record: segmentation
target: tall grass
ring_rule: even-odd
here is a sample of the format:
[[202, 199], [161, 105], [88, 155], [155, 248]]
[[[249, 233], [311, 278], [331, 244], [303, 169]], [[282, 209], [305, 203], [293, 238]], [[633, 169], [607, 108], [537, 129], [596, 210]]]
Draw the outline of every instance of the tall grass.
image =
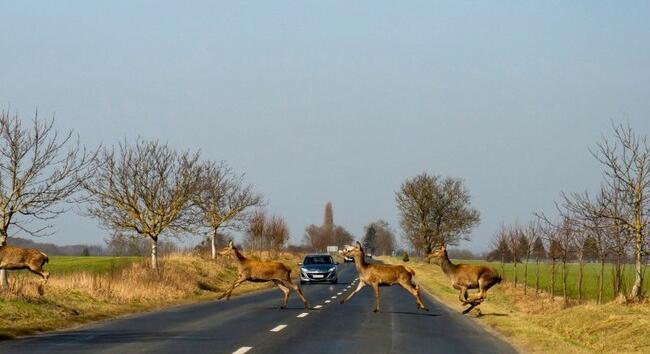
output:
[[[160, 259], [158, 271], [152, 271], [146, 261], [140, 258], [128, 257], [54, 257], [46, 268], [52, 274], [41, 296], [39, 292], [40, 278], [23, 271], [10, 273], [10, 291], [0, 293], [0, 338], [60, 328], [93, 320], [175, 304], [215, 298], [232, 283], [238, 274], [233, 262], [222, 257], [215, 261], [189, 254], [175, 254]], [[274, 256], [296, 270], [300, 258], [287, 252]], [[234, 295], [270, 286], [269, 283], [245, 283], [234, 291]], [[270, 255], [261, 255], [264, 259]]]

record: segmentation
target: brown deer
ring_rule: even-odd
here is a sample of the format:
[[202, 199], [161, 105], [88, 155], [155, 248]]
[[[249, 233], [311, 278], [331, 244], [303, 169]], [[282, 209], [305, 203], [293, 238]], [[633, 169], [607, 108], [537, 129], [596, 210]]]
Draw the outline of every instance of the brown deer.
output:
[[[450, 260], [445, 246], [441, 246], [440, 248], [431, 252], [427, 257], [428, 263], [433, 258], [445, 274], [451, 281], [451, 286], [459, 291], [459, 300], [464, 305], [471, 305], [462, 312], [466, 314], [485, 300], [487, 291], [496, 284], [500, 283], [502, 279], [498, 273], [493, 269], [489, 267], [477, 265], [459, 264], [455, 265]], [[468, 297], [468, 289], [479, 289], [479, 295], [473, 298]]]
[[356, 289], [344, 299], [339, 302], [342, 304], [349, 300], [366, 285], [370, 286], [374, 289], [375, 303], [374, 313], [378, 312], [380, 299], [379, 285], [393, 285], [397, 284], [401, 286], [415, 298], [418, 308], [427, 312], [428, 310], [420, 297], [418, 285], [413, 285], [412, 278], [415, 274], [415, 271], [409, 267], [401, 265], [370, 264], [365, 261], [365, 254], [360, 243], [358, 241], [355, 246], [342, 251], [343, 255], [353, 258], [359, 277], [359, 283]]
[[4, 244], [0, 246], [0, 269], [9, 270], [15, 270], [26, 269], [42, 277], [43, 281], [41, 287], [46, 283], [49, 277], [49, 273], [42, 268], [49, 260], [48, 256], [44, 253], [34, 248], [27, 248], [15, 247]]
[[237, 263], [238, 271], [238, 278], [218, 299], [224, 298], [229, 299], [233, 290], [245, 281], [258, 282], [265, 282], [272, 281], [284, 293], [283, 305], [279, 308], [283, 309], [286, 308], [291, 288], [293, 289], [304, 304], [306, 309], [310, 307], [299, 286], [295, 285], [291, 279], [291, 269], [280, 262], [272, 261], [261, 261], [246, 258], [234, 245], [231, 240], [226, 247], [221, 250], [218, 254], [222, 256], [232, 256]]

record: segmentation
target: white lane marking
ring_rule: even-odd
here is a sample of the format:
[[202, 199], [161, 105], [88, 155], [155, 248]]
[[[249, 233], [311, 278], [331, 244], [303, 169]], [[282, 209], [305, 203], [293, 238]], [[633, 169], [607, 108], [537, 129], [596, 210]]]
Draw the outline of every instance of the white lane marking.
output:
[[298, 318], [302, 318], [306, 317], [309, 313], [302, 313], [296, 316]]
[[283, 325], [279, 325], [270, 330], [270, 332], [278, 332], [282, 330], [288, 326], [285, 324], [281, 324]]
[[331, 299], [335, 299], [338, 297], [336, 296], [332, 296]]
[[234, 352], [231, 354], [243, 354], [247, 352], [253, 348], [251, 347], [241, 347]]
[[314, 309], [318, 309], [322, 308], [322, 305], [318, 305], [314, 306]]
[[325, 303], [331, 303], [331, 300], [325, 300]]
[[337, 295], [340, 295], [338, 296], [342, 295], [342, 292], [338, 292]]

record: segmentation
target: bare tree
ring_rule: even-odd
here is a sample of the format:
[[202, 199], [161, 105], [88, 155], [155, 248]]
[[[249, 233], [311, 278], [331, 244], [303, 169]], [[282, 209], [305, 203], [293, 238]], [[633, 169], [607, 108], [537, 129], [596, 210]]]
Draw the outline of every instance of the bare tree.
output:
[[256, 250], [259, 252], [266, 248], [264, 244], [266, 240], [265, 236], [267, 232], [267, 218], [266, 211], [261, 208], [257, 208], [252, 214], [249, 218], [246, 228], [245, 243], [252, 252]]
[[635, 279], [629, 297], [631, 299], [640, 300], [643, 296], [643, 259], [646, 254], [647, 232], [650, 210], [650, 160], [650, 147], [646, 136], [639, 136], [630, 126], [614, 125], [614, 141], [604, 137], [592, 154], [605, 168], [604, 174], [608, 190], [617, 192], [604, 195], [614, 197], [620, 200], [624, 213], [611, 212], [611, 210], [606, 210], [601, 216], [613, 220], [628, 231], [632, 239], [634, 250], [635, 265], [634, 269]]
[[506, 242], [508, 247], [510, 251], [511, 258], [513, 265], [513, 285], [516, 289], [518, 279], [517, 268], [517, 264], [520, 260], [522, 253], [522, 240], [523, 232], [520, 225], [517, 223], [506, 228]]
[[[49, 222], [67, 210], [65, 205], [79, 188], [79, 182], [92, 174], [92, 162], [95, 154], [87, 152], [80, 144], [71, 131], [61, 133], [54, 128], [54, 120], [41, 120], [36, 113], [31, 123], [25, 124], [17, 114], [12, 116], [3, 110], [0, 114], [0, 246], [7, 244], [7, 238], [12, 227], [32, 236], [43, 236], [49, 234], [52, 226]], [[7, 275], [5, 269], [0, 269], [0, 283], [2, 288], [8, 287]]]
[[285, 220], [279, 216], [275, 215], [270, 218], [267, 222], [267, 227], [266, 225], [267, 232], [270, 242], [270, 248], [277, 254], [285, 245], [288, 242], [290, 234], [288, 226]]
[[389, 224], [383, 220], [379, 220], [370, 223], [364, 227], [365, 231], [365, 235], [362, 241], [365, 250], [372, 251], [372, 254], [379, 255], [391, 255], [395, 248], [395, 236]]
[[117, 148], [102, 148], [97, 160], [96, 172], [81, 184], [89, 194], [88, 214], [97, 219], [104, 226], [113, 230], [148, 237], [151, 241], [151, 269], [157, 269], [157, 241], [160, 236], [166, 234], [176, 235], [195, 231], [192, 224], [193, 216], [190, 211], [191, 197], [197, 193], [200, 174], [198, 159], [198, 153], [178, 152], [166, 144], [155, 141], [147, 141], [138, 139], [132, 146], [125, 142], [119, 144]]
[[227, 228], [233, 230], [240, 230], [244, 227], [244, 223], [247, 215], [246, 210], [252, 207], [262, 205], [262, 196], [256, 193], [251, 185], [245, 185], [243, 181], [243, 175], [236, 175], [229, 166], [224, 163], [216, 164], [212, 162], [203, 163], [198, 192], [193, 195], [193, 202], [200, 212], [199, 222], [209, 230], [212, 260], [216, 258], [217, 246], [217, 238], [220, 228]]
[[537, 235], [533, 241], [532, 250], [532, 254], [535, 259], [536, 266], [535, 275], [535, 293], [537, 294], [539, 293], [540, 273], [540, 260], [545, 259], [547, 255], [543, 240], [542, 238], [543, 234], [543, 230], [540, 224], [536, 222]]
[[340, 247], [351, 244], [354, 238], [344, 227], [334, 224], [333, 219], [333, 212], [331, 203], [329, 201], [325, 207], [323, 225], [310, 225], [305, 229], [304, 240], [305, 245], [313, 250], [324, 251], [327, 246], [336, 246]]
[[470, 231], [480, 222], [480, 213], [471, 207], [470, 195], [460, 178], [434, 176], [424, 173], [406, 180], [396, 194], [396, 200], [400, 215], [402, 228], [407, 240], [415, 249], [428, 254], [438, 246], [444, 244], [454, 245], [463, 240], [468, 240]]
[[535, 244], [535, 240], [540, 236], [539, 224], [537, 220], [528, 223], [525, 232], [522, 232], [520, 244], [523, 258], [525, 259], [524, 268], [524, 294], [527, 294], [528, 282], [528, 267], [530, 259], [534, 249]]

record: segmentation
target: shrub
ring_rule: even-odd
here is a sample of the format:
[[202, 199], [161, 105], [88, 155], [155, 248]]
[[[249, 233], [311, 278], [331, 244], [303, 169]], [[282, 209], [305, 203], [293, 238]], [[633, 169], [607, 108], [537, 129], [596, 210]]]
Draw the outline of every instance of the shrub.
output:
[[405, 250], [402, 257], [402, 261], [407, 262], [409, 261], [409, 257], [407, 252]]

